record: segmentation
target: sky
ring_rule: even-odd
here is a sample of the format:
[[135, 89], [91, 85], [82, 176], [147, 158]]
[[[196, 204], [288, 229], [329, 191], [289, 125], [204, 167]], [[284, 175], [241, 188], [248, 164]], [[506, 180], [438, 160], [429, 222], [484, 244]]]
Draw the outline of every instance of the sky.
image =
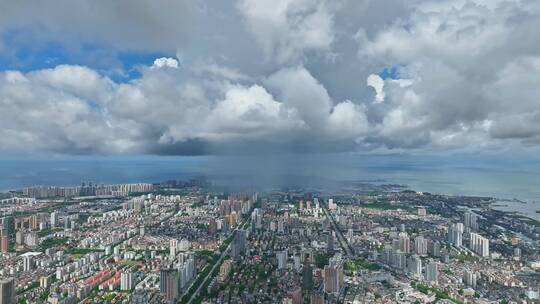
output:
[[540, 40], [537, 30], [540, 26], [540, 2], [533, 0], [472, 0], [468, 1], [430, 0], [335, 0], [127, 1], [61, 0], [51, 1], [0, 1], [0, 155], [44, 154], [81, 155], [257, 155], [271, 153], [320, 153], [353, 152], [373, 154], [411, 153], [511, 153], [537, 155], [540, 149]]

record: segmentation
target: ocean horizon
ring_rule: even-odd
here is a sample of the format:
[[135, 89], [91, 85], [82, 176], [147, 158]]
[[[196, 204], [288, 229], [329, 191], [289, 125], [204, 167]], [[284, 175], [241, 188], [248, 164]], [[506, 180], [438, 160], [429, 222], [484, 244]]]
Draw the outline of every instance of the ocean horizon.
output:
[[[204, 177], [224, 187], [259, 189], [291, 185], [312, 186], [323, 186], [348, 181], [373, 181], [405, 185], [411, 190], [453, 195], [484, 196], [505, 200], [500, 208], [507, 211], [517, 211], [540, 221], [540, 214], [535, 212], [540, 209], [540, 171], [536, 162], [532, 162], [528, 167], [516, 164], [511, 171], [505, 163], [499, 169], [490, 159], [483, 163], [466, 158], [460, 162], [447, 162], [442, 158], [407, 156], [370, 156], [353, 154], [326, 155], [260, 157], [218, 156], [165, 156], [99, 157], [61, 157], [20, 159], [22, 158], [0, 159], [0, 191], [20, 189], [31, 186], [75, 186], [85, 182], [111, 184], [145, 182], [156, 183], [171, 180]], [[513, 199], [527, 202], [521, 204]]]

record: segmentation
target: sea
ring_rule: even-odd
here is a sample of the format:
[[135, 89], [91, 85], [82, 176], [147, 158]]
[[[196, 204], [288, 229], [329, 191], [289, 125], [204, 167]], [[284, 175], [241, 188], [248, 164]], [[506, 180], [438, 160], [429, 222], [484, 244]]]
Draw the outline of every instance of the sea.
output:
[[86, 182], [111, 184], [122, 183], [149, 182], [205, 177], [217, 185], [237, 189], [262, 189], [289, 186], [326, 186], [330, 188], [344, 181], [351, 181], [381, 184], [396, 184], [405, 185], [411, 190], [454, 195], [466, 195], [494, 197], [500, 200], [494, 207], [505, 211], [516, 212], [540, 221], [540, 176], [540, 159], [518, 155], [478, 155], [474, 154], [454, 155], [404, 155], [400, 154], [376, 155], [353, 153], [337, 153], [333, 154], [298, 154], [258, 155], [198, 156], [69, 156], [58, 155], [20, 157], [16, 156], [0, 158], [0, 191], [6, 191], [37, 185], [54, 186], [74, 186]]

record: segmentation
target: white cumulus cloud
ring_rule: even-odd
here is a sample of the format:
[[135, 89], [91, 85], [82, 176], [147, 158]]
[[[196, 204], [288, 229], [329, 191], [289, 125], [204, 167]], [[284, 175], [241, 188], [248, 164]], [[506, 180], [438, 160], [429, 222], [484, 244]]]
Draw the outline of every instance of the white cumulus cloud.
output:
[[237, 7], [244, 19], [255, 39], [262, 48], [268, 60], [282, 64], [293, 61], [303, 56], [305, 51], [329, 51], [335, 35], [334, 30], [334, 8], [331, 2], [323, 0], [310, 1], [302, 0], [238, 0]]
[[370, 74], [372, 75], [369, 75], [366, 81], [366, 84], [371, 87], [375, 90], [376, 94], [374, 102], [379, 103], [383, 102], [385, 97], [384, 86], [384, 81], [380, 76], [375, 74]]
[[164, 67], [177, 68], [179, 67], [179, 64], [177, 60], [173, 58], [169, 58], [164, 57], [160, 58], [155, 59], [155, 60], [152, 67], [155, 68], [160, 68]]

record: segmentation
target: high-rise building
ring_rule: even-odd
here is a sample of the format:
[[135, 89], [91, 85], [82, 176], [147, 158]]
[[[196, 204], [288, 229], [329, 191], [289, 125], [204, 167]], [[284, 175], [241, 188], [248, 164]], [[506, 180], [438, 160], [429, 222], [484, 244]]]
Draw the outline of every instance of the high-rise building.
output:
[[6, 278], [8, 279], [4, 279], [0, 280], [0, 304], [15, 304], [15, 282], [13, 278]]
[[142, 237], [145, 236], [145, 227], [144, 225], [140, 225], [139, 231], [139, 235]]
[[242, 229], [241, 229], [237, 231], [236, 236], [235, 242], [238, 247], [239, 253], [241, 255], [245, 254], [246, 249], [247, 237], [247, 231]]
[[416, 278], [421, 278], [422, 276], [422, 261], [418, 255], [413, 255], [408, 259], [407, 264], [409, 272]]
[[302, 289], [299, 287], [297, 287], [290, 293], [290, 297], [292, 301], [292, 304], [302, 304]]
[[70, 223], [70, 217], [66, 215], [64, 218], [64, 230], [67, 231], [69, 230], [71, 226]]
[[458, 223], [456, 224], [452, 224], [449, 229], [448, 232], [448, 241], [453, 245], [457, 247], [461, 247], [462, 245], [463, 228], [463, 224], [462, 223]]
[[343, 285], [343, 269], [341, 264], [331, 259], [329, 265], [324, 266], [324, 291], [328, 293], [339, 293]]
[[325, 300], [324, 293], [316, 292], [312, 292], [310, 296], [310, 304], [324, 304], [325, 302]]
[[224, 216], [228, 216], [231, 212], [231, 205], [229, 200], [222, 200], [220, 204], [219, 211], [220, 209], [220, 215]]
[[277, 253], [278, 269], [286, 269], [287, 267], [287, 251], [285, 250], [281, 251], [280, 251]]
[[426, 216], [427, 213], [425, 208], [418, 208], [417, 211], [418, 216]]
[[280, 219], [279, 221], [278, 219], [277, 228], [277, 232], [283, 234], [285, 233], [285, 228], [284, 221]]
[[40, 287], [43, 288], [48, 288], [50, 285], [50, 281], [48, 276], [42, 276], [39, 281], [40, 283]]
[[396, 268], [405, 270], [406, 269], [407, 255], [403, 252], [400, 250], [396, 250], [398, 251], [392, 251], [391, 262], [390, 264], [394, 267]]
[[134, 281], [134, 276], [132, 272], [128, 270], [121, 273], [121, 286], [120, 286], [122, 291], [128, 291], [133, 289]]
[[57, 224], [58, 217], [57, 219], [57, 214], [56, 212], [52, 212], [50, 215], [50, 223], [51, 227], [55, 227]]
[[273, 232], [275, 232], [277, 228], [276, 223], [275, 221], [271, 221], [269, 225], [269, 230]]
[[209, 234], [213, 234], [217, 233], [217, 223], [215, 219], [213, 218], [211, 218], [208, 223], [208, 232]]
[[328, 209], [332, 210], [336, 210], [337, 208], [337, 204], [335, 204], [333, 199], [331, 197], [328, 201]]
[[393, 239], [392, 242], [392, 250], [396, 251], [401, 250], [400, 247], [400, 240], [398, 239]]
[[327, 242], [326, 246], [327, 252], [328, 253], [330, 254], [334, 252], [334, 237], [332, 233], [329, 233], [327, 236]]
[[414, 245], [415, 253], [422, 256], [427, 254], [428, 243], [426, 239], [422, 236], [417, 236], [414, 241]]
[[30, 247], [36, 247], [38, 244], [38, 237], [36, 232], [31, 232], [27, 234], [26, 233], [24, 240], [25, 244]]
[[436, 284], [438, 283], [438, 266], [437, 262], [433, 261], [432, 261], [426, 265], [426, 281]]
[[135, 200], [133, 203], [133, 208], [134, 212], [138, 214], [139, 213], [141, 213], [143, 208], [143, 203], [145, 203], [141, 200]]
[[175, 257], [177, 252], [178, 246], [178, 241], [175, 239], [171, 239], [170, 242], [170, 249], [169, 253], [171, 257]]
[[9, 237], [13, 237], [15, 234], [15, 220], [13, 216], [6, 216], [2, 218], [2, 226], [6, 231], [6, 235]]
[[240, 260], [241, 259], [241, 255], [238, 244], [235, 242], [230, 245], [231, 247], [231, 257], [236, 261]]
[[7, 253], [9, 250], [9, 239], [7, 235], [1, 235], [0, 238], [0, 252], [5, 253]]
[[195, 267], [195, 261], [193, 257], [189, 257], [178, 266], [179, 279], [179, 283], [180, 289], [182, 289], [187, 286], [190, 281], [194, 278], [196, 274]]
[[262, 227], [262, 220], [263, 214], [262, 209], [258, 208], [255, 208], [253, 212], [253, 218], [255, 225], [255, 229], [261, 229]]
[[187, 239], [183, 238], [178, 244], [178, 250], [183, 251], [183, 252], [188, 251], [191, 247], [191, 242]]
[[313, 278], [313, 271], [311, 265], [307, 263], [306, 262], [303, 266], [302, 271], [302, 289], [307, 291], [311, 291], [312, 290], [314, 285]]
[[39, 226], [39, 223], [38, 216], [34, 214], [35, 215], [30, 216], [30, 229], [33, 230], [37, 230]]
[[400, 250], [404, 253], [410, 253], [410, 239], [407, 233], [400, 233], [399, 236], [399, 250]]
[[225, 260], [220, 267], [220, 273], [219, 271], [218, 281], [222, 283], [226, 281], [232, 268], [232, 261], [230, 260]]
[[435, 257], [439, 257], [441, 253], [441, 245], [439, 241], [435, 241], [432, 243], [431, 254]]
[[167, 302], [172, 303], [178, 298], [179, 288], [179, 274], [177, 269], [160, 269], [160, 293], [163, 295]]
[[300, 271], [301, 267], [301, 262], [300, 257], [299, 255], [295, 255], [294, 257], [293, 255], [293, 264], [294, 268], [296, 271]]
[[22, 245], [24, 242], [24, 235], [23, 231], [19, 230], [18, 230], [15, 235], [16, 235], [15, 240], [16, 240], [16, 244], [18, 245]]
[[464, 222], [465, 226], [470, 228], [471, 230], [476, 231], [478, 230], [478, 225], [477, 220], [478, 216], [475, 213], [471, 212], [466, 212], [464, 215]]
[[479, 255], [483, 257], [485, 257], [489, 256], [490, 251], [489, 250], [489, 240], [486, 238], [476, 233], [470, 233], [470, 249]]
[[459, 222], [457, 223], [456, 224], [456, 228], [459, 232], [463, 233], [464, 231], [464, 227], [463, 223]]
[[476, 272], [469, 270], [465, 270], [463, 277], [463, 281], [465, 284], [474, 288], [477, 284], [477, 280], [478, 276], [477, 272]]
[[26, 272], [31, 271], [34, 267], [34, 265], [33, 256], [29, 255], [25, 256], [24, 255], [23, 262], [23, 270]]

